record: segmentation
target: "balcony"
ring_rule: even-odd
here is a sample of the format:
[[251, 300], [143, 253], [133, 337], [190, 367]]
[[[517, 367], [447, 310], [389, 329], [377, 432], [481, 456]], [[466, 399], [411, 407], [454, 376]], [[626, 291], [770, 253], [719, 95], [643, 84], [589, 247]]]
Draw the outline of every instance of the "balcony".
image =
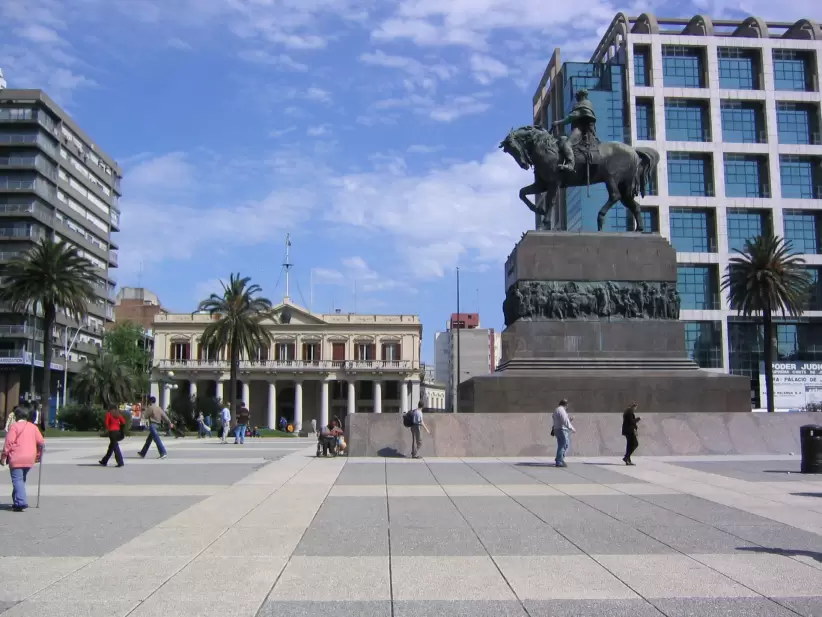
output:
[[[328, 361], [301, 361], [297, 360], [285, 361], [271, 360], [267, 361], [241, 361], [238, 368], [242, 371], [256, 371], [263, 372], [286, 371], [306, 372], [335, 370], [348, 372], [359, 371], [407, 371], [413, 369], [415, 363], [409, 360], [393, 361]], [[218, 360], [160, 360], [155, 363], [155, 368], [162, 370], [175, 370], [188, 371], [195, 370], [218, 371], [230, 371], [229, 362]]]
[[117, 267], [118, 265], [118, 252], [115, 250], [108, 250], [108, 263], [110, 266]]
[[31, 338], [33, 333], [35, 339], [42, 341], [44, 333], [42, 330], [26, 325], [0, 325], [0, 338]]
[[40, 229], [27, 229], [19, 227], [0, 227], [0, 240], [28, 240], [34, 242], [40, 241], [45, 235]]
[[7, 262], [12, 261], [19, 258], [25, 254], [22, 252], [18, 251], [16, 252], [0, 252], [0, 262]]
[[[0, 350], [0, 365], [31, 365], [31, 353], [20, 349], [15, 349], [9, 350]], [[38, 367], [43, 367], [44, 363], [42, 354], [34, 354], [34, 365]], [[53, 361], [49, 364], [52, 370], [63, 370], [63, 364]]]

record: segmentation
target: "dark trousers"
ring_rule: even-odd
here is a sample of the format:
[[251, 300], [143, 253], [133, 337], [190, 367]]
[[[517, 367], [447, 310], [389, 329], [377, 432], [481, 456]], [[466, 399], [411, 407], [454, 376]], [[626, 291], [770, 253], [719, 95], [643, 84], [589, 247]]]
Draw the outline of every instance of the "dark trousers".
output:
[[336, 442], [336, 437], [330, 436], [325, 436], [321, 438], [323, 456], [327, 456], [329, 450], [335, 446]]
[[638, 445], [638, 439], [636, 434], [630, 434], [625, 436], [626, 438], [626, 449], [625, 460], [630, 461], [632, 453], [637, 449]]
[[101, 463], [107, 464], [113, 453], [117, 465], [121, 467], [124, 463], [118, 440], [120, 434], [119, 431], [109, 431], [108, 435], [109, 439], [109, 445], [105, 456], [101, 459]]

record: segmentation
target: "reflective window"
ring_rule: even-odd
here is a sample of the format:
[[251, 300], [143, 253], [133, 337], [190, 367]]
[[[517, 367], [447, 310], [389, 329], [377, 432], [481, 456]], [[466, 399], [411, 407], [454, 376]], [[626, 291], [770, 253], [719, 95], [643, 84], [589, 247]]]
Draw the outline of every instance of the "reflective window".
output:
[[651, 86], [650, 71], [650, 48], [647, 46], [634, 45], [634, 84], [637, 86]]
[[760, 89], [759, 80], [759, 54], [758, 50], [739, 48], [718, 48], [719, 74], [720, 88], [726, 89], [749, 90]]
[[671, 243], [677, 252], [716, 252], [717, 248], [716, 244], [715, 219], [713, 210], [686, 208], [670, 208], [669, 219]]
[[[633, 216], [620, 203], [610, 209], [603, 224], [603, 231], [618, 232], [633, 231]], [[641, 208], [641, 210], [644, 232], [649, 233], [659, 233], [659, 223], [658, 208], [654, 207]]]
[[805, 310], [822, 310], [822, 279], [819, 274], [822, 274], [822, 268], [816, 267], [809, 267], [805, 269], [809, 273], [811, 281], [805, 307]]
[[668, 191], [670, 196], [713, 196], [713, 180], [711, 170], [711, 160], [710, 155], [699, 153], [667, 152], [668, 174]]
[[727, 197], [745, 197], [766, 198], [770, 196], [770, 191], [768, 179], [767, 160], [764, 156], [732, 154], [725, 154], [724, 160], [725, 180], [725, 193]]
[[730, 253], [736, 250], [744, 250], [745, 242], [768, 232], [770, 227], [768, 214], [770, 212], [759, 210], [728, 209], [726, 214], [728, 231], [728, 249]]
[[637, 99], [636, 104], [636, 127], [638, 140], [655, 140], [655, 135], [654, 114], [653, 103], [652, 99]]
[[662, 47], [664, 86], [701, 88], [705, 87], [705, 80], [703, 62], [703, 48], [684, 46], [666, 46]]
[[776, 105], [779, 143], [788, 144], [820, 144], [818, 120], [815, 113], [815, 106], [809, 104], [778, 101]]
[[723, 364], [722, 329], [719, 321], [707, 321], [691, 322], [685, 321], [686, 349], [688, 356], [702, 368], [722, 368]]
[[820, 254], [820, 213], [813, 211], [793, 210], [787, 209], [783, 211], [784, 240], [791, 242], [794, 252], [802, 254]]
[[727, 142], [738, 143], [764, 143], [766, 139], [764, 116], [761, 102], [724, 100], [721, 103], [721, 112], [723, 140]]
[[805, 157], [784, 155], [780, 157], [780, 172], [782, 191], [782, 197], [787, 198], [816, 199], [822, 199], [822, 181], [819, 160], [809, 157]]
[[710, 119], [707, 106], [704, 102], [684, 99], [665, 99], [665, 108], [666, 139], [670, 141], [687, 141], [706, 142], [711, 140], [710, 131]]
[[677, 289], [680, 296], [682, 309], [699, 310], [719, 310], [719, 289], [716, 265], [706, 265], [686, 264], [677, 266]]
[[813, 65], [811, 56], [812, 52], [795, 50], [773, 49], [774, 86], [776, 90], [789, 91], [813, 91], [812, 69]]

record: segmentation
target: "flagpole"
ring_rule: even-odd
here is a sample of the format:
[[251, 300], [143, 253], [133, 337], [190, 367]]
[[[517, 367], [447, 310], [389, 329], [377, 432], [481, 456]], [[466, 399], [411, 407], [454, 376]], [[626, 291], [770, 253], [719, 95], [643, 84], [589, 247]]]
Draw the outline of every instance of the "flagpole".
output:
[[284, 302], [290, 302], [290, 269], [292, 265], [290, 261], [290, 249], [291, 245], [290, 238], [290, 233], [288, 233], [286, 237], [286, 246], [285, 263], [282, 265], [285, 269], [285, 295]]

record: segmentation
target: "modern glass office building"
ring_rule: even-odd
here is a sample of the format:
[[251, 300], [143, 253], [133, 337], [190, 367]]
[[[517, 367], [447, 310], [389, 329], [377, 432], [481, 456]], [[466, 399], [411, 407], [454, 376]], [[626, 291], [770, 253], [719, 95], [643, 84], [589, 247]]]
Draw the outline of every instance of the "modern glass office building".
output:
[[[752, 17], [740, 21], [714, 20], [701, 15], [688, 19], [663, 19], [647, 13], [635, 18], [617, 14], [588, 63], [560, 63], [560, 49], [555, 50], [533, 100], [534, 122], [545, 126], [569, 113], [577, 90], [587, 88], [597, 113], [599, 138], [656, 148], [662, 157], [649, 193], [641, 201], [646, 231], [659, 233], [668, 238], [678, 254], [678, 281], [689, 354], [703, 368], [750, 376], [753, 396], [758, 399], [759, 366], [763, 350], [762, 328], [732, 312], [718, 286], [732, 254], [748, 239], [768, 230], [785, 237], [804, 258], [815, 281], [819, 281], [822, 268], [822, 150], [819, 73], [822, 62], [822, 27], [808, 20], [777, 24]], [[802, 319], [781, 320], [777, 325], [778, 359], [822, 362], [822, 287], [816, 284]], [[595, 230], [597, 213], [606, 200], [604, 186], [561, 190], [553, 218], [556, 228], [584, 231]], [[606, 230], [626, 231], [629, 219], [620, 204], [609, 212]]]

